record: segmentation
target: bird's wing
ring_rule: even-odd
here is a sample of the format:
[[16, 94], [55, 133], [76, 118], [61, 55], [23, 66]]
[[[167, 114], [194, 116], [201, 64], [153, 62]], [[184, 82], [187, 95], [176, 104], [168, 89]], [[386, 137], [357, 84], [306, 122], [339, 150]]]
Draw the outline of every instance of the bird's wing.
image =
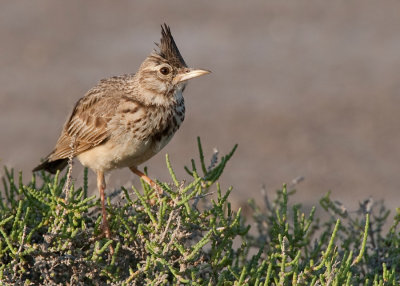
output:
[[56, 144], [54, 151], [50, 154], [49, 159], [51, 161], [77, 155], [107, 141], [110, 135], [110, 131], [108, 127], [108, 122], [112, 119], [118, 104], [118, 96], [113, 95], [113, 90], [109, 90], [105, 89], [100, 86], [96, 86], [90, 90], [87, 94], [78, 101], [69, 119], [64, 126], [62, 133]]

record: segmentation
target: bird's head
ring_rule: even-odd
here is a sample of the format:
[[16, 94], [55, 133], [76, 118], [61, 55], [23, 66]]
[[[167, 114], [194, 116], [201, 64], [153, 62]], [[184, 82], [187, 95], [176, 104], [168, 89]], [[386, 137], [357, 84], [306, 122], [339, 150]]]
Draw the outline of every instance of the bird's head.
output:
[[168, 104], [175, 96], [180, 96], [188, 80], [206, 74], [210, 73], [210, 71], [198, 69], [189, 68], [186, 64], [177, 47], [173, 38], [169, 27], [165, 24], [163, 24], [161, 32], [162, 35], [160, 44], [156, 44], [159, 50], [154, 51], [142, 64], [136, 76], [141, 92], [146, 97], [145, 101], [151, 100], [152, 104], [157, 104], [161, 105]]

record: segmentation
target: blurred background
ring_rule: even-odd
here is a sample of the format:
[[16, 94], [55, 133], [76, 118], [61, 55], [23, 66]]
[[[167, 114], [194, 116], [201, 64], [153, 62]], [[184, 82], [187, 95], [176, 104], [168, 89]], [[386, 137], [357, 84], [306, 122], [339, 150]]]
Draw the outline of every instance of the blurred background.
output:
[[[400, 206], [400, 170], [400, 2], [363, 0], [355, 1], [234, 1], [230, 0], [212, 1], [79, 1], [20, 1], [0, 1], [0, 164], [22, 170], [26, 181], [31, 177], [30, 170], [51, 151], [75, 102], [102, 78], [136, 71], [143, 60], [155, 47], [160, 38], [160, 24], [165, 22], [170, 26], [181, 53], [190, 66], [213, 70], [211, 75], [191, 81], [185, 93], [187, 112], [185, 122], [167, 147], [158, 155], [146, 163], [151, 177], [170, 181], [165, 166], [165, 153], [169, 154], [179, 178], [186, 178], [183, 168], [197, 152], [196, 136], [201, 136], [207, 157], [211, 157], [213, 148], [217, 147], [224, 156], [237, 142], [240, 146], [221, 179], [223, 188], [234, 186], [232, 197], [238, 206], [251, 197], [259, 199], [262, 185], [271, 193], [298, 176], [304, 176], [306, 180], [297, 186], [296, 200], [307, 206], [316, 203], [328, 190], [332, 190], [332, 197], [354, 207], [365, 198], [384, 199], [391, 208]], [[108, 175], [108, 190], [124, 184], [139, 184], [139, 180], [127, 170], [117, 170]], [[80, 163], [75, 163], [74, 178], [82, 179]], [[91, 174], [91, 188], [95, 189], [95, 176]]]

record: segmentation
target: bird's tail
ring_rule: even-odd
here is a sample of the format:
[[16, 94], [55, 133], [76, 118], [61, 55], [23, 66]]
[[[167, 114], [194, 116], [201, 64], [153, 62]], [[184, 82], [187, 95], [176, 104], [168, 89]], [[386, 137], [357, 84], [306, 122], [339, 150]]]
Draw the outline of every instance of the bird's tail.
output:
[[55, 160], [53, 161], [49, 161], [49, 159], [47, 159], [33, 169], [32, 172], [38, 171], [40, 170], [44, 170], [53, 174], [55, 174], [59, 169], [60, 171], [62, 170], [67, 166], [68, 162], [68, 158], [64, 158], [62, 159]]

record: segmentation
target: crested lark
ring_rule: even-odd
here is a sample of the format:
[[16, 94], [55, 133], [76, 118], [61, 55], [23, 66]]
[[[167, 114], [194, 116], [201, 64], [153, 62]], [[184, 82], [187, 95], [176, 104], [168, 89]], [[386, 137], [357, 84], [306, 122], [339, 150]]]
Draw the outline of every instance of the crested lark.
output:
[[160, 151], [171, 139], [184, 120], [185, 112], [184, 99], [182, 95], [188, 80], [209, 73], [205, 70], [188, 68], [177, 47], [168, 27], [165, 23], [161, 30], [162, 37], [158, 49], [149, 55], [144, 61], [136, 74], [123, 75], [101, 80], [96, 86], [88, 91], [76, 104], [71, 115], [65, 125], [53, 151], [48, 155], [45, 161], [36, 167], [33, 171], [43, 170], [53, 173], [64, 168], [67, 164], [70, 157], [77, 157], [82, 164], [96, 172], [97, 176], [97, 185], [100, 193], [102, 210], [102, 225], [105, 236], [109, 238], [110, 234], [106, 215], [104, 191], [106, 186], [104, 176], [105, 172], [117, 168], [129, 167], [131, 171], [139, 176], [154, 188], [158, 187], [150, 178], [137, 169], [138, 165], [148, 160]]

